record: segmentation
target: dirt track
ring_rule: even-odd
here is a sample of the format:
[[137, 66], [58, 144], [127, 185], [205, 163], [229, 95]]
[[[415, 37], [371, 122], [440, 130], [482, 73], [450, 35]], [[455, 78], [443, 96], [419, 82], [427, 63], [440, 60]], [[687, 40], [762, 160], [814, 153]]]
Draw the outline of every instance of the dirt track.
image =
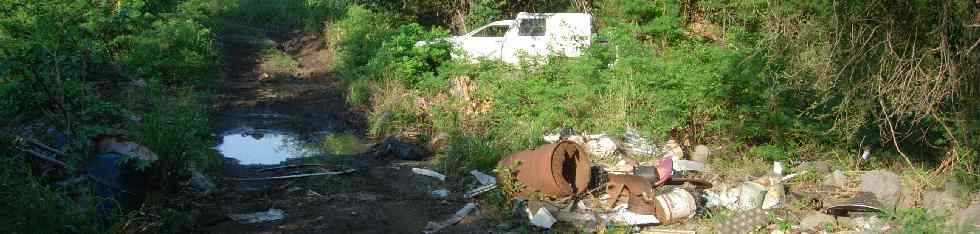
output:
[[[429, 221], [440, 221], [447, 218], [467, 202], [461, 198], [460, 186], [411, 173], [411, 167], [426, 167], [427, 162], [372, 167], [349, 174], [339, 176], [256, 182], [231, 181], [225, 178], [274, 176], [350, 168], [351, 157], [319, 155], [325, 161], [338, 163], [322, 168], [308, 168], [283, 171], [260, 172], [256, 169], [269, 166], [244, 166], [229, 158], [225, 158], [225, 166], [219, 178], [217, 192], [202, 203], [200, 208], [206, 213], [196, 226], [204, 233], [420, 233]], [[267, 129], [295, 134], [303, 141], [315, 144], [327, 133], [342, 133], [363, 136], [364, 121], [357, 112], [345, 104], [345, 89], [340, 81], [329, 72], [330, 54], [322, 37], [295, 32], [286, 33], [243, 27], [220, 35], [225, 57], [225, 77], [219, 83], [212, 120], [213, 132], [217, 137], [232, 131], [245, 131]], [[273, 208], [283, 210], [287, 217], [283, 220], [259, 224], [239, 224], [227, 218], [226, 214], [247, 213], [265, 211]], [[286, 73], [264, 69], [262, 57], [271, 49], [283, 51], [298, 62], [298, 70]], [[481, 208], [459, 224], [447, 229], [442, 233], [486, 233], [487, 227]], [[447, 199], [432, 198], [430, 191], [448, 187], [452, 192]]]

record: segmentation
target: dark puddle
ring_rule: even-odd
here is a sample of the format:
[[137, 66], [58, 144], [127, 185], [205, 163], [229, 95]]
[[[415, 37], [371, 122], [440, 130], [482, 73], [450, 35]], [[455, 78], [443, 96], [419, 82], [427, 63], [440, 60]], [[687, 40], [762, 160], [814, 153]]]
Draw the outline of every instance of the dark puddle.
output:
[[225, 131], [219, 134], [220, 140], [217, 147], [224, 157], [236, 160], [239, 165], [275, 165], [303, 158], [327, 155], [351, 155], [366, 151], [369, 147], [363, 140], [353, 134], [343, 133], [322, 132], [302, 134], [281, 129], [260, 129], [245, 126]]

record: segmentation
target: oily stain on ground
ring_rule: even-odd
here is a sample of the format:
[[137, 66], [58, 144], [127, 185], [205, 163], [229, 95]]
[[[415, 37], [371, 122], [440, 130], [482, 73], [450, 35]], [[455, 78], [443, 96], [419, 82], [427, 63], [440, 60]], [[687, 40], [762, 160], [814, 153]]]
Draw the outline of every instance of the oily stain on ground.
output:
[[[252, 28], [248, 30], [234, 30], [221, 33], [226, 63], [225, 77], [220, 83], [214, 106], [212, 132], [222, 140], [217, 147], [228, 157], [218, 181], [217, 191], [197, 207], [203, 214], [195, 226], [201, 233], [418, 233], [431, 221], [440, 221], [450, 216], [466, 203], [460, 198], [462, 191], [451, 194], [449, 199], [432, 198], [430, 191], [442, 188], [462, 187], [411, 173], [411, 166], [374, 166], [343, 175], [285, 180], [251, 181], [234, 181], [226, 178], [251, 178], [346, 170], [351, 160], [323, 160], [334, 162], [348, 162], [315, 167], [306, 167], [268, 171], [258, 170], [270, 167], [244, 164], [267, 164], [302, 156], [329, 158], [315, 148], [326, 135], [363, 136], [364, 122], [358, 113], [345, 105], [345, 90], [339, 80], [326, 72], [330, 61], [328, 48], [321, 36], [292, 32], [278, 32]], [[266, 211], [270, 209], [280, 209], [286, 214], [283, 220], [256, 224], [240, 224], [228, 219], [226, 215]], [[287, 73], [264, 70], [263, 57], [271, 49], [280, 50], [294, 59], [299, 66]], [[487, 223], [472, 217], [443, 231], [447, 233], [471, 233], [486, 229]], [[269, 153], [277, 150], [262, 147], [283, 147], [288, 153]], [[473, 217], [483, 217], [478, 209]]]

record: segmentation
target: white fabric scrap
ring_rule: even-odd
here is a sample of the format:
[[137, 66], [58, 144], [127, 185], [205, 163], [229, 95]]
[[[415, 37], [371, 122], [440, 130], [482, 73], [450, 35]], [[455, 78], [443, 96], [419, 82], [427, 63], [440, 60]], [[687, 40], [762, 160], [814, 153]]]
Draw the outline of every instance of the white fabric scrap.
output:
[[445, 175], [442, 174], [431, 170], [418, 168], [412, 168], [412, 171], [417, 174], [432, 177], [438, 179], [442, 181], [445, 181]]
[[251, 213], [243, 214], [234, 214], [228, 215], [231, 219], [239, 223], [244, 224], [261, 223], [279, 220], [283, 219], [285, 215], [281, 209], [269, 209], [268, 211]]
[[470, 174], [474, 176], [480, 184], [484, 185], [495, 184], [496, 182], [496, 178], [492, 176], [488, 175], [477, 170], [472, 170], [471, 169]]

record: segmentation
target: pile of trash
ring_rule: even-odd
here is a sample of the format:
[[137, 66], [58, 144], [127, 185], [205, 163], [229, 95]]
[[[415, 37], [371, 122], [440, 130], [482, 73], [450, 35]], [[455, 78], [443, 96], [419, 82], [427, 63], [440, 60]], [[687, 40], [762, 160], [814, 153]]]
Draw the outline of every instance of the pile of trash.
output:
[[[729, 210], [733, 216], [723, 222], [714, 224], [714, 230], [721, 233], [746, 233], [769, 224], [771, 216], [786, 203], [787, 190], [783, 185], [800, 174], [784, 175], [782, 162], [774, 162], [769, 174], [736, 183], [718, 181], [716, 186], [707, 180], [711, 172], [705, 161], [702, 146], [696, 147], [689, 160], [682, 159], [684, 153], [672, 142], [668, 142], [662, 150], [632, 130], [627, 131], [623, 140], [617, 139], [605, 134], [587, 135], [564, 129], [543, 137], [548, 143], [535, 149], [517, 152], [498, 161], [496, 179], [478, 171], [471, 172], [482, 185], [465, 194], [465, 199], [473, 198], [485, 192], [499, 187], [516, 204], [515, 211], [532, 225], [541, 229], [551, 229], [558, 223], [570, 224], [580, 231], [594, 232], [611, 222], [630, 226], [637, 230], [654, 230], [656, 234], [668, 230], [659, 227], [675, 224], [683, 224], [712, 211]], [[823, 213], [837, 216], [846, 216], [851, 212], [878, 212], [878, 207], [864, 205], [829, 206]], [[433, 222], [425, 232], [432, 233], [465, 217], [476, 204], [470, 203], [445, 222]], [[590, 157], [598, 157], [598, 161], [618, 160], [615, 166], [594, 162]], [[631, 159], [629, 155], [655, 159], [640, 163]], [[695, 233], [691, 230], [668, 229], [674, 233]]]

